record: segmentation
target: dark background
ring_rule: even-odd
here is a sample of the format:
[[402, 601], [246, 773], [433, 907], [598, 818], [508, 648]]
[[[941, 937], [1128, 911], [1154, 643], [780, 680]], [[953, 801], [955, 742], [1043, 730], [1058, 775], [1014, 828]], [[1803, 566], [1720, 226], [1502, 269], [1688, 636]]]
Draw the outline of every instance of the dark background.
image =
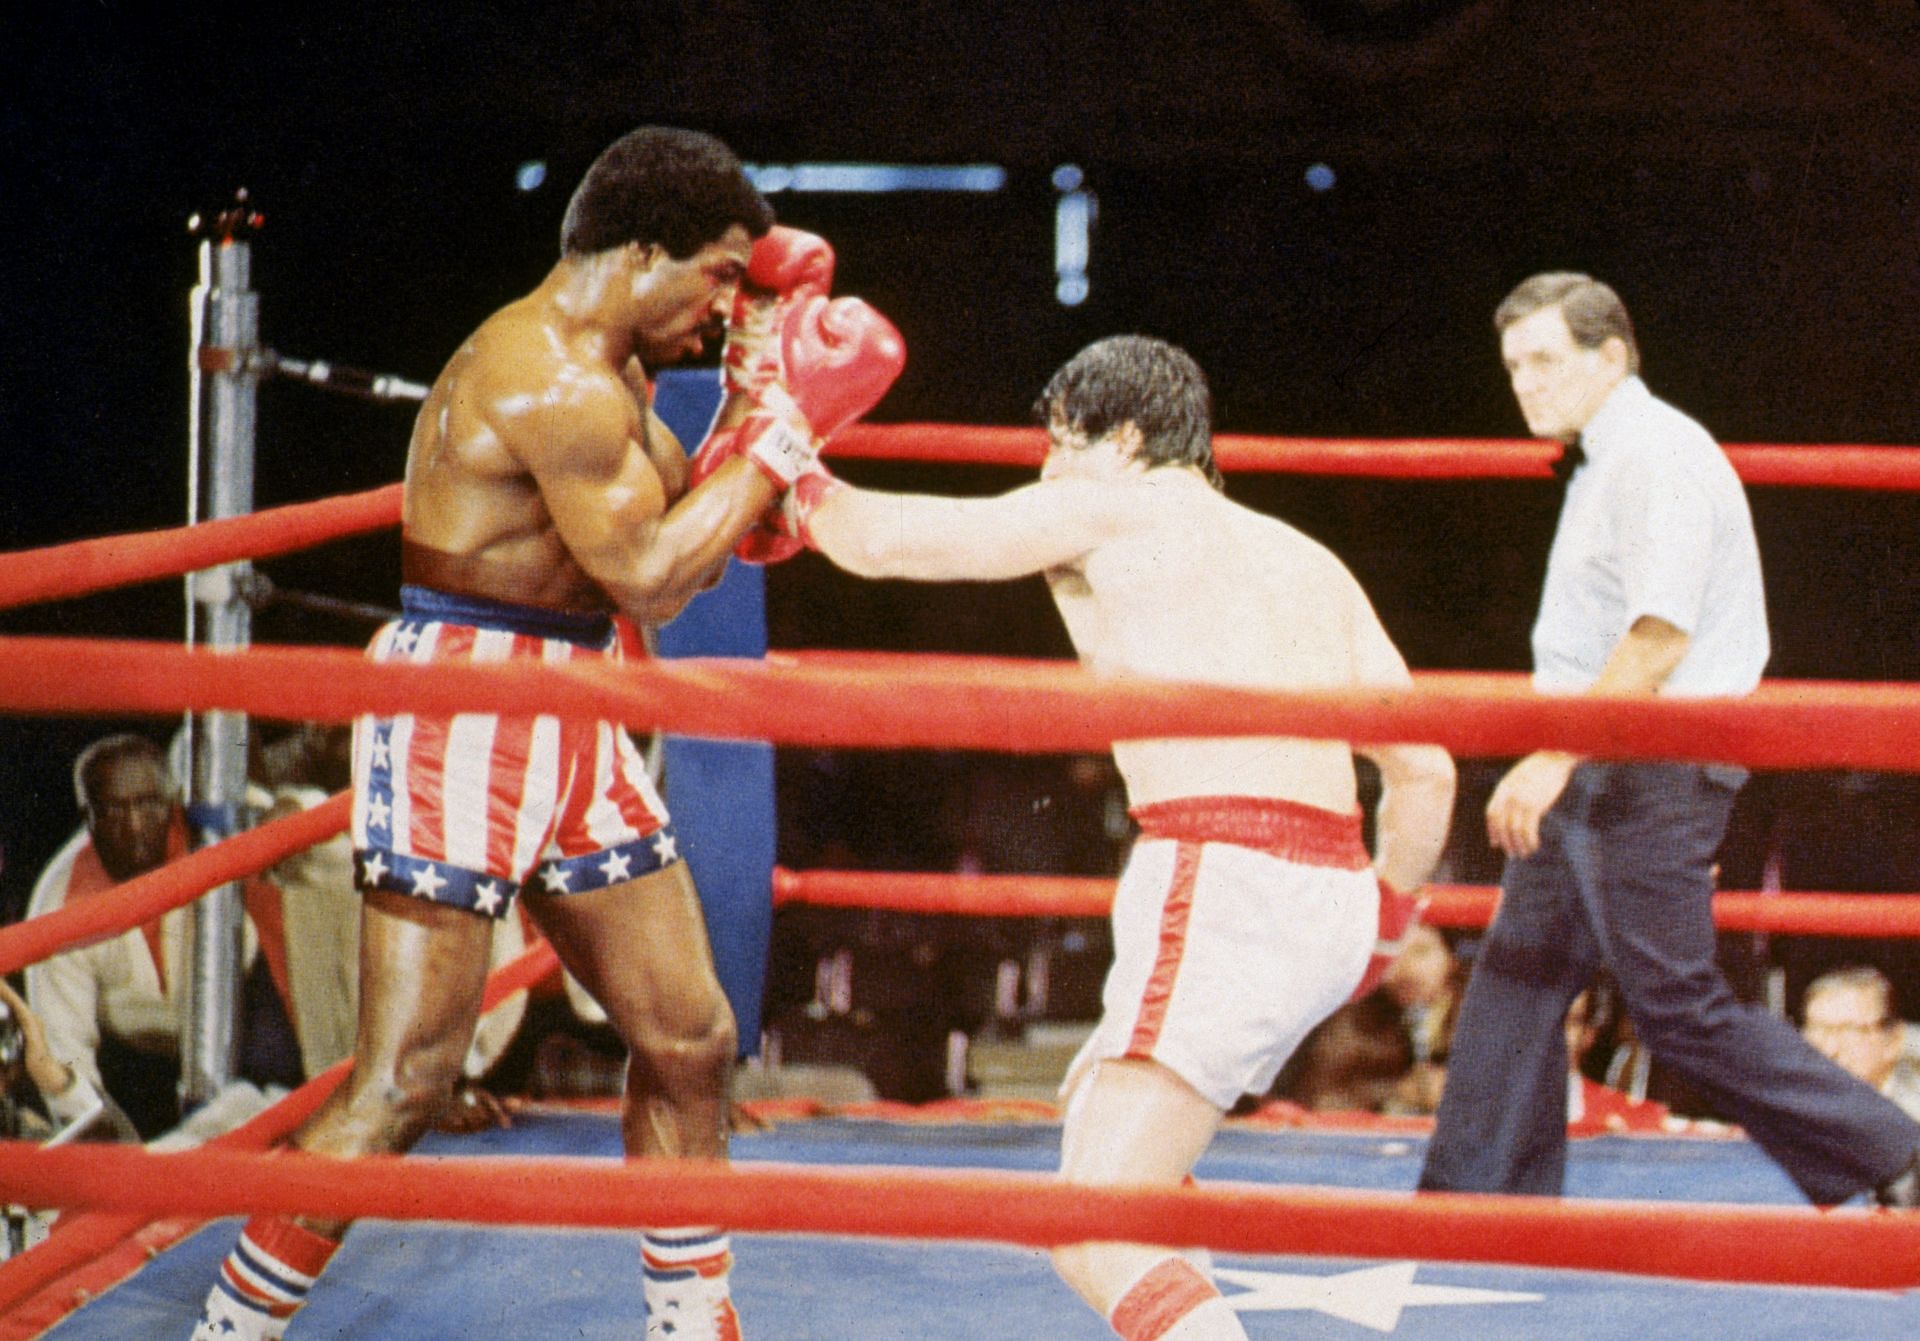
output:
[[[186, 307], [195, 261], [184, 220], [246, 186], [267, 222], [253, 250], [267, 346], [429, 381], [466, 331], [546, 273], [566, 195], [596, 151], [631, 126], [656, 120], [714, 130], [751, 162], [1000, 163], [1009, 182], [997, 195], [774, 196], [781, 217], [834, 239], [842, 291], [867, 296], [903, 329], [911, 362], [874, 419], [1018, 424], [1049, 370], [1093, 337], [1140, 329], [1186, 344], [1214, 378], [1220, 428], [1244, 433], [1506, 437], [1519, 433], [1487, 317], [1511, 284], [1538, 268], [1586, 268], [1617, 285], [1638, 321], [1649, 383], [1731, 443], [1920, 441], [1920, 5], [1913, 0], [1195, 0], [1185, 3], [597, 3], [482, 6], [19, 5], [0, 18], [0, 453], [0, 548], [178, 524], [185, 517]], [[1520, 670], [1557, 499], [1547, 484], [1237, 479], [1231, 492], [1325, 539], [1356, 569], [1415, 667]], [[1752, 494], [1771, 589], [1775, 676], [1904, 679], [1920, 677], [1913, 498], [1773, 488]], [[808, 555], [769, 574], [773, 644], [1056, 656], [1068, 651], [1040, 584], [930, 589], [847, 581]], [[262, 387], [257, 502], [264, 506], [372, 487], [399, 477], [409, 414], [275, 383]], [[0, 721], [0, 900], [14, 908], [74, 820], [66, 772], [71, 753], [109, 723]], [[1795, 884], [1900, 888], [1912, 848], [1905, 781], [1851, 779], [1875, 801], [1813, 823]], [[178, 583], [0, 615], [0, 631], [177, 638], [183, 618]], [[915, 824], [913, 778], [969, 776], [963, 767], [783, 757], [783, 780], [854, 770], [835, 824], [856, 829]], [[281, 585], [383, 604], [394, 600], [395, 546], [374, 537], [263, 565]], [[1053, 300], [1053, 169], [1077, 163], [1099, 200], [1087, 303], [1071, 310]], [[960, 491], [1004, 489], [1017, 472], [860, 465], [844, 472], [864, 482]], [[364, 625], [276, 607], [255, 619], [258, 640], [360, 643]], [[542, 190], [517, 190], [515, 167], [536, 158], [550, 168]], [[1313, 163], [1335, 169], [1332, 191], [1308, 189]], [[782, 798], [790, 814], [818, 813], [821, 798]]]

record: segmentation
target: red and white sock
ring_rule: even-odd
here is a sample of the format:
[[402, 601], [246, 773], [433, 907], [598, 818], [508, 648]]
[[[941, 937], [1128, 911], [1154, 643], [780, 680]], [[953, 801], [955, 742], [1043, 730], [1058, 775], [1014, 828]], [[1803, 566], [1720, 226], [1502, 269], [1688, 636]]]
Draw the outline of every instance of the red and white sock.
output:
[[653, 1228], [643, 1233], [643, 1293], [648, 1310], [647, 1337], [671, 1337], [678, 1341], [740, 1341], [739, 1323], [730, 1298], [729, 1276], [732, 1264], [729, 1235], [715, 1227]]
[[338, 1241], [316, 1234], [283, 1217], [257, 1216], [247, 1222], [233, 1250], [223, 1263], [192, 1336], [192, 1341], [279, 1341], [291, 1318], [305, 1302], [308, 1292], [339, 1246]]
[[1114, 1305], [1108, 1320], [1122, 1341], [1246, 1341], [1246, 1334], [1236, 1314], [1214, 1286], [1192, 1263], [1179, 1256], [1170, 1256], [1153, 1265]]

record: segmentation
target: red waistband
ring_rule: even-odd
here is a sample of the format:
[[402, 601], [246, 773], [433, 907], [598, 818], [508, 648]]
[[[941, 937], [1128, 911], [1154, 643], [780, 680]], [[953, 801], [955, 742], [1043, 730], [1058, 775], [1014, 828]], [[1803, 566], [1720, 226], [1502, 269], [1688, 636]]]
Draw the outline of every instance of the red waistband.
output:
[[1285, 799], [1243, 796], [1195, 796], [1137, 806], [1130, 811], [1146, 838], [1228, 843], [1261, 851], [1304, 864], [1359, 871], [1371, 864], [1363, 842], [1361, 816], [1357, 810], [1344, 814]]

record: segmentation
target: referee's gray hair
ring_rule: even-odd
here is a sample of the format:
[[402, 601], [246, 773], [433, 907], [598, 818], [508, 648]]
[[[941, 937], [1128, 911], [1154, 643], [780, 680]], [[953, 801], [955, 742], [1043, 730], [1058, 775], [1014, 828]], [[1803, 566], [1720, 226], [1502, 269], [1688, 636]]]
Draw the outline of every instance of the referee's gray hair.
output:
[[1555, 271], [1534, 274], [1512, 290], [1495, 311], [1493, 323], [1497, 333], [1503, 333], [1510, 325], [1548, 307], [1559, 307], [1576, 344], [1584, 348], [1597, 348], [1610, 338], [1618, 338], [1626, 345], [1629, 373], [1639, 373], [1640, 356], [1630, 317], [1616, 290], [1584, 273]]

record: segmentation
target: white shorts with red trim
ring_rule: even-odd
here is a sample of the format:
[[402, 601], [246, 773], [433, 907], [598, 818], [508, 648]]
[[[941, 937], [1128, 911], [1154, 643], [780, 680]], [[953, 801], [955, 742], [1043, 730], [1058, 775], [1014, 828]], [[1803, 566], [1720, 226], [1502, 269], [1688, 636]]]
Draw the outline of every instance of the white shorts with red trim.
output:
[[1068, 1096], [1095, 1061], [1122, 1058], [1151, 1059], [1170, 1069], [1222, 1111], [1247, 1094], [1263, 1094], [1308, 1032], [1347, 1000], [1375, 948], [1379, 887], [1360, 836], [1359, 817], [1267, 798], [1207, 797], [1161, 803], [1134, 811], [1143, 828], [1120, 879], [1112, 914], [1115, 959], [1103, 991], [1103, 1017], [1069, 1069], [1061, 1093]]
[[[647, 874], [679, 860], [668, 815], [636, 746], [621, 726], [613, 722], [467, 713], [450, 716], [364, 716], [355, 723], [352, 836], [359, 888], [393, 890], [500, 918], [523, 887], [558, 895], [597, 889]], [[608, 616], [550, 611], [411, 587], [403, 588], [403, 616], [376, 634], [368, 655], [380, 662], [473, 663], [528, 658], [561, 664], [580, 659], [621, 659], [621, 649]]]

